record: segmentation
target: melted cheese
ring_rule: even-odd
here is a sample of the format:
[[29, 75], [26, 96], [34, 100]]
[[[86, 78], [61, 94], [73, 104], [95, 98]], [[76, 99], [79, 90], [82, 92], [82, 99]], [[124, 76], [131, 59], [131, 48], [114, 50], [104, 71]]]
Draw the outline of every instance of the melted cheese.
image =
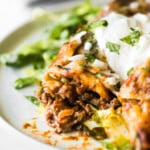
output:
[[[132, 17], [127, 17], [116, 13], [112, 13], [106, 17], [102, 18], [103, 20], [107, 20], [108, 22], [108, 26], [106, 27], [99, 27], [94, 30], [94, 35], [98, 43], [100, 50], [104, 52], [107, 58], [108, 63], [112, 70], [118, 74], [124, 81], [127, 77], [127, 73], [130, 68], [138, 65], [143, 62], [146, 58], [150, 57], [150, 17], [142, 14], [137, 14]], [[139, 41], [133, 46], [121, 41], [120, 39], [129, 35], [131, 32], [130, 28], [138, 29], [141, 33], [141, 35]], [[112, 42], [120, 45], [120, 50], [119, 54], [112, 52], [107, 48], [106, 47], [106, 43], [108, 42]]]

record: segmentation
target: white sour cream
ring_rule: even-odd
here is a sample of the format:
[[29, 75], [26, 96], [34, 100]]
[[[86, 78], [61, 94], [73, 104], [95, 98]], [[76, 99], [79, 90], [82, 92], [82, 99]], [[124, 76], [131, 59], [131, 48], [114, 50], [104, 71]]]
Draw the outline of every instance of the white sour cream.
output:
[[[150, 17], [142, 14], [137, 14], [132, 17], [127, 17], [116, 13], [112, 13], [106, 17], [102, 18], [103, 20], [107, 20], [108, 22], [108, 26], [106, 27], [99, 27], [94, 30], [94, 35], [98, 43], [100, 50], [104, 52], [107, 58], [109, 66], [113, 69], [112, 70], [118, 74], [124, 81], [127, 77], [127, 71], [132, 67], [134, 67], [138, 65], [143, 62], [146, 58], [150, 57]], [[120, 39], [130, 34], [131, 32], [130, 28], [138, 29], [141, 33], [141, 35], [139, 41], [133, 46], [121, 41]], [[118, 54], [114, 52], [110, 52], [110, 50], [106, 48], [106, 43], [108, 42], [112, 42], [120, 45], [120, 50], [119, 54]]]
[[92, 47], [92, 44], [90, 42], [86, 42], [84, 45], [84, 49], [85, 51], [89, 51]]
[[81, 43], [81, 38], [88, 32], [84, 31], [82, 31], [78, 33], [71, 39], [71, 43], [73, 41], [78, 41], [76, 42]]

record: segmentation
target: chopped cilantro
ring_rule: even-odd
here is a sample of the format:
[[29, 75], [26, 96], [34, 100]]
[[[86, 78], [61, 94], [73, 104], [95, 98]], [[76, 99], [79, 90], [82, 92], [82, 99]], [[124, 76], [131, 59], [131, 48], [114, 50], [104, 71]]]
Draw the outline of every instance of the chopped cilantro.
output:
[[128, 44], [133, 46], [134, 44], [138, 42], [141, 34], [139, 30], [132, 28], [131, 29], [131, 33], [125, 37], [121, 38], [120, 40]]
[[97, 53], [98, 55], [98, 50], [96, 50], [90, 53], [84, 53], [85, 59], [89, 61], [91, 63], [93, 63], [96, 58]]
[[97, 21], [93, 23], [90, 25], [90, 29], [94, 29], [98, 27], [104, 27], [108, 26], [108, 22], [105, 20], [100, 20], [98, 21]]
[[119, 54], [120, 46], [121, 45], [111, 42], [107, 42], [106, 44], [106, 48], [108, 48], [111, 52], [115, 52], [115, 53]]
[[[48, 13], [45, 12], [43, 16], [43, 10], [41, 15], [40, 13], [40, 15], [45, 21], [47, 19], [52, 21], [50, 25], [44, 34], [45, 34], [44, 38], [40, 39], [40, 40], [33, 43], [29, 43], [21, 48], [17, 53], [12, 53], [4, 54], [0, 55], [0, 63], [6, 64], [8, 66], [13, 67], [17, 69], [19, 69], [25, 66], [33, 66], [33, 70], [41, 72], [41, 70], [45, 70], [54, 60], [55, 59], [62, 44], [68, 40], [70, 36], [74, 35], [77, 31], [80, 28], [87, 23], [92, 21], [99, 12], [99, 8], [98, 6], [94, 6], [90, 0], [82, 0], [84, 1], [80, 4], [74, 7], [69, 11], [63, 13], [52, 15]], [[59, 20], [53, 18], [56, 18], [59, 17]]]
[[97, 43], [96, 39], [93, 37], [91, 37], [87, 39], [87, 42], [89, 42], [93, 44], [93, 45]]
[[98, 20], [100, 21], [96, 21], [88, 25], [85, 25], [81, 27], [83, 31], [84, 30], [87, 31], [91, 31], [92, 32], [95, 28], [102, 27], [107, 27], [108, 26], [108, 22], [105, 20]]
[[94, 62], [95, 58], [92, 54], [88, 53], [84, 53], [84, 55], [86, 59], [87, 60], [92, 63]]
[[129, 75], [133, 70], [135, 68], [131, 67], [127, 72], [128, 77]]

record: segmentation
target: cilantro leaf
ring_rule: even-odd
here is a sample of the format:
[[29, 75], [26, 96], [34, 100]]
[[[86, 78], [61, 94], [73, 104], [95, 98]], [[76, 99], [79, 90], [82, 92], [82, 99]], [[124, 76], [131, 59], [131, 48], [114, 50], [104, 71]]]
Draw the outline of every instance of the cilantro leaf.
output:
[[84, 53], [84, 55], [85, 59], [89, 61], [91, 63], [93, 63], [95, 61], [96, 57], [97, 53], [98, 55], [98, 50], [96, 50], [91, 53]]
[[134, 44], [138, 42], [141, 34], [139, 30], [132, 28], [131, 29], [131, 33], [127, 36], [120, 39], [122, 41], [128, 44], [133, 46]]
[[107, 48], [111, 51], [109, 52], [114, 52], [118, 54], [119, 54], [120, 46], [121, 45], [111, 42], [107, 42], [106, 44], [106, 48]]
[[[47, 19], [52, 21], [50, 26], [46, 31], [45, 35], [46, 34], [45, 38], [41, 39], [40, 40], [30, 44], [28, 44], [24, 46], [16, 53], [11, 53], [6, 55], [0, 55], [0, 63], [6, 64], [7, 66], [16, 68], [16, 70], [29, 65], [33, 66], [34, 70], [39, 70], [44, 69], [53, 62], [54, 59], [63, 43], [67, 41], [71, 35], [74, 35], [78, 29], [89, 22], [95, 18], [95, 17], [99, 12], [99, 7], [92, 4], [90, 0], [84, 0], [82, 3], [76, 6], [69, 11], [66, 12], [61, 14], [56, 13], [56, 16], [59, 16], [59, 20], [55, 19], [53, 19], [53, 14], [52, 17], [47, 14], [45, 19], [43, 20]], [[44, 15], [41, 17], [43, 18], [46, 16]], [[12, 54], [15, 56], [11, 57]]]
[[90, 25], [90, 29], [94, 29], [98, 27], [104, 27], [108, 26], [108, 22], [105, 20], [100, 20], [98, 21], [97, 21], [93, 23]]

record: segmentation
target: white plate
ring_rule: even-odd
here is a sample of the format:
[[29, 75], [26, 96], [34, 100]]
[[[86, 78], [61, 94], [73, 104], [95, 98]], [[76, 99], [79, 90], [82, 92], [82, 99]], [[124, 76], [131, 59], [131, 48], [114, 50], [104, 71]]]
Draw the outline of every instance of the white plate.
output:
[[[16, 139], [17, 138], [21, 137], [26, 140], [31, 144], [33, 149], [35, 145], [38, 149], [42, 148], [46, 150], [54, 149], [55, 148], [49, 145], [44, 145], [43, 143], [39, 143], [27, 137], [23, 136], [24, 135], [18, 132], [20, 132], [24, 133], [24, 134], [32, 136], [33, 138], [46, 143], [51, 143], [54, 145], [56, 144], [57, 148], [64, 149], [72, 148], [75, 147], [78, 149], [83, 149], [83, 148], [87, 149], [91, 149], [98, 148], [101, 144], [97, 142], [90, 138], [85, 140], [84, 136], [79, 138], [78, 140], [74, 138], [71, 139], [73, 140], [63, 140], [66, 139], [66, 135], [56, 135], [52, 133], [46, 135], [50, 135], [52, 137], [46, 136], [48, 137], [42, 136], [46, 134], [47, 133], [44, 132], [49, 130], [49, 128], [46, 124], [45, 119], [44, 121], [43, 115], [39, 115], [37, 112], [37, 107], [32, 104], [24, 98], [25, 95], [29, 95], [32, 94], [33, 90], [28, 88], [23, 90], [18, 91], [14, 89], [13, 84], [14, 80], [21, 76], [22, 72], [16, 70], [5, 66], [0, 65], [0, 113], [2, 117], [8, 124], [2, 123], [3, 125], [8, 126], [9, 130], [13, 133], [17, 135]], [[4, 39], [0, 44], [0, 53], [6, 53], [4, 52], [12, 51], [18, 49], [23, 45], [27, 43], [31, 43], [39, 39], [44, 36], [44, 30], [50, 25], [50, 21], [44, 20], [42, 21], [36, 20], [29, 22], [16, 30]], [[36, 119], [38, 131], [36, 129], [28, 130], [23, 129], [23, 125], [25, 122], [29, 122], [33, 125], [35, 121], [34, 121], [33, 117], [37, 117], [38, 115], [38, 119]], [[7, 125], [9, 124], [19, 131], [17, 131], [17, 132]], [[73, 136], [77, 134], [78, 133], [72, 133], [67, 136]], [[99, 2], [104, 4], [104, 1]], [[24, 146], [28, 148], [29, 145]], [[31, 132], [35, 133], [31, 135]], [[68, 2], [67, 5], [69, 4]]]

